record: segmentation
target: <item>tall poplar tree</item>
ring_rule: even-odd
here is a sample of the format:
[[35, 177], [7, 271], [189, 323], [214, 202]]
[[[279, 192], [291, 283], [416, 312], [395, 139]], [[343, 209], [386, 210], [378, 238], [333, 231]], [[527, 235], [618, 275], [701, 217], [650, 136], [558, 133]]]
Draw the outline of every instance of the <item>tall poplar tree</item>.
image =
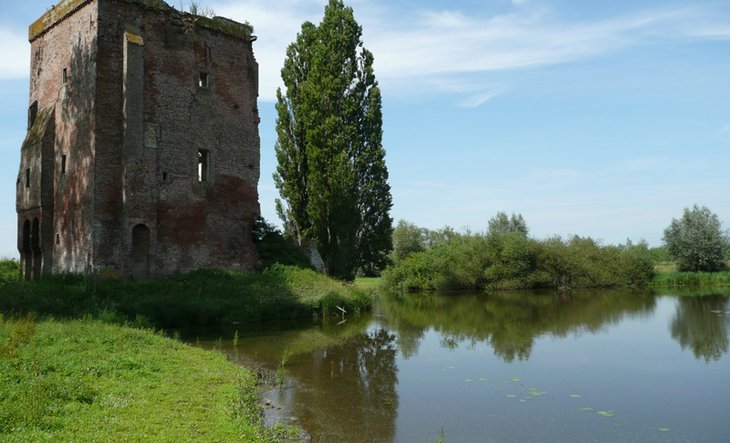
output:
[[302, 244], [312, 240], [324, 258], [327, 273], [347, 279], [353, 278], [357, 269], [370, 274], [385, 266], [388, 252], [392, 249], [392, 220], [389, 214], [392, 202], [382, 139], [381, 95], [373, 70], [373, 54], [362, 47], [362, 30], [354, 18], [352, 9], [339, 0], [330, 0], [321, 23], [317, 25], [305, 21], [295, 42], [289, 46], [285, 62], [281, 72], [286, 91], [277, 90], [277, 142], [275, 148], [278, 164], [274, 179], [282, 200], [277, 200], [277, 210], [287, 230]]

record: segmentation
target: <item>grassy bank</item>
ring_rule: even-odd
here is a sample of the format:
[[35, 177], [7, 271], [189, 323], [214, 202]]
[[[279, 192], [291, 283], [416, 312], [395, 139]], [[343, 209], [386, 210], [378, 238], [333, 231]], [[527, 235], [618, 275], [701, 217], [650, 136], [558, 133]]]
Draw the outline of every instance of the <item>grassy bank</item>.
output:
[[238, 272], [215, 270], [202, 270], [187, 275], [147, 281], [98, 281], [77, 277], [51, 277], [35, 282], [24, 282], [11, 277], [0, 278], [0, 312], [22, 315], [30, 313], [57, 318], [80, 318], [88, 316], [113, 323], [124, 323], [168, 329], [181, 329], [226, 324], [240, 324], [271, 320], [284, 320], [338, 314], [337, 306], [344, 307], [351, 315], [370, 309], [371, 298], [366, 291], [331, 279], [313, 271], [294, 267], [275, 265], [270, 269], [260, 272]]
[[0, 318], [0, 440], [11, 442], [42, 441], [105, 441], [112, 438], [117, 441], [274, 441], [273, 431], [263, 430], [254, 376], [249, 372], [228, 362], [222, 355], [194, 348], [150, 332], [88, 320], [61, 321], [51, 320], [37, 322], [31, 318], [12, 320]]
[[652, 286], [685, 287], [726, 286], [730, 286], [730, 271], [724, 271], [722, 272], [665, 272], [656, 274], [652, 280]]

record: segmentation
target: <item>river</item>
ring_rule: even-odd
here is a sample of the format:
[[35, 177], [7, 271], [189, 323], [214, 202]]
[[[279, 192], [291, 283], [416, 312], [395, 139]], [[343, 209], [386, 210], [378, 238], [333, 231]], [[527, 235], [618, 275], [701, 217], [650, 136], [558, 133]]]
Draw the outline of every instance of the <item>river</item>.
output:
[[201, 346], [219, 348], [240, 364], [269, 371], [275, 387], [265, 391], [267, 421], [277, 420], [302, 426], [316, 442], [432, 442], [442, 438], [445, 442], [587, 442], [725, 442], [730, 441], [730, 363], [728, 339], [730, 331], [729, 292], [699, 296], [656, 295], [648, 292], [599, 290], [570, 292], [507, 292], [491, 294], [420, 294], [377, 297], [373, 312], [365, 318], [306, 322], [295, 326], [271, 325], [251, 331], [240, 330], [236, 342], [231, 329], [210, 340], [196, 339]]

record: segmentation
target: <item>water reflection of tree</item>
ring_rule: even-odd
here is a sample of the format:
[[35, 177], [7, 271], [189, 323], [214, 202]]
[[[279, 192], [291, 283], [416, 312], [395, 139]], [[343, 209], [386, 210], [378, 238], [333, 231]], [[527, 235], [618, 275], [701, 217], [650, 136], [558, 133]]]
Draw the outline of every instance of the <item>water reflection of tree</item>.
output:
[[690, 348], [697, 359], [703, 358], [706, 362], [717, 360], [728, 351], [729, 346], [728, 335], [728, 322], [724, 315], [718, 315], [718, 312], [725, 313], [728, 300], [728, 296], [716, 295], [698, 297], [688, 296], [679, 298], [676, 313], [671, 323], [670, 327], [672, 338], [678, 341], [683, 349]]
[[294, 414], [298, 416], [315, 441], [393, 441], [398, 401], [396, 389], [397, 377], [395, 336], [382, 328], [358, 335], [336, 346], [313, 352], [305, 358], [312, 362], [298, 361], [288, 368], [295, 377], [308, 380], [307, 388], [297, 391], [298, 398], [294, 403]]
[[[507, 292], [490, 295], [459, 295], [441, 296], [434, 294], [419, 294], [398, 296], [384, 301], [382, 306], [390, 327], [402, 334], [401, 330], [406, 330], [406, 337], [421, 337], [427, 328], [432, 328], [442, 334], [441, 345], [451, 348], [464, 344], [489, 343], [497, 356], [508, 362], [518, 359], [525, 360], [529, 358], [535, 338], [543, 335], [564, 336], [571, 333], [596, 332], [609, 324], [616, 323], [626, 315], [649, 313], [655, 308], [655, 298], [649, 294], [633, 291], [604, 291], [577, 291], [569, 293], [548, 293], [537, 295], [532, 292]], [[417, 348], [409, 350], [409, 355], [417, 353]], [[410, 340], [410, 345], [417, 344], [419, 340]]]

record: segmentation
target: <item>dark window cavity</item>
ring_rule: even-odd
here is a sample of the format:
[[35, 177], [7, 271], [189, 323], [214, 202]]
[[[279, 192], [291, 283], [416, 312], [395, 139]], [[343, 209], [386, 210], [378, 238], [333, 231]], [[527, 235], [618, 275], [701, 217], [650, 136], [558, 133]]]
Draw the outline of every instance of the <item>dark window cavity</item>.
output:
[[62, 72], [62, 83], [65, 85], [67, 83], [68, 79], [68, 69], [66, 68], [64, 68]]
[[26, 188], [30, 188], [30, 168], [27, 168], [25, 172], [25, 186]]
[[61, 174], [64, 175], [65, 175], [66, 171], [66, 167], [67, 157], [66, 155], [62, 155], [61, 158]]
[[201, 71], [199, 74], [198, 85], [199, 88], [209, 89], [209, 74], [206, 72]]

